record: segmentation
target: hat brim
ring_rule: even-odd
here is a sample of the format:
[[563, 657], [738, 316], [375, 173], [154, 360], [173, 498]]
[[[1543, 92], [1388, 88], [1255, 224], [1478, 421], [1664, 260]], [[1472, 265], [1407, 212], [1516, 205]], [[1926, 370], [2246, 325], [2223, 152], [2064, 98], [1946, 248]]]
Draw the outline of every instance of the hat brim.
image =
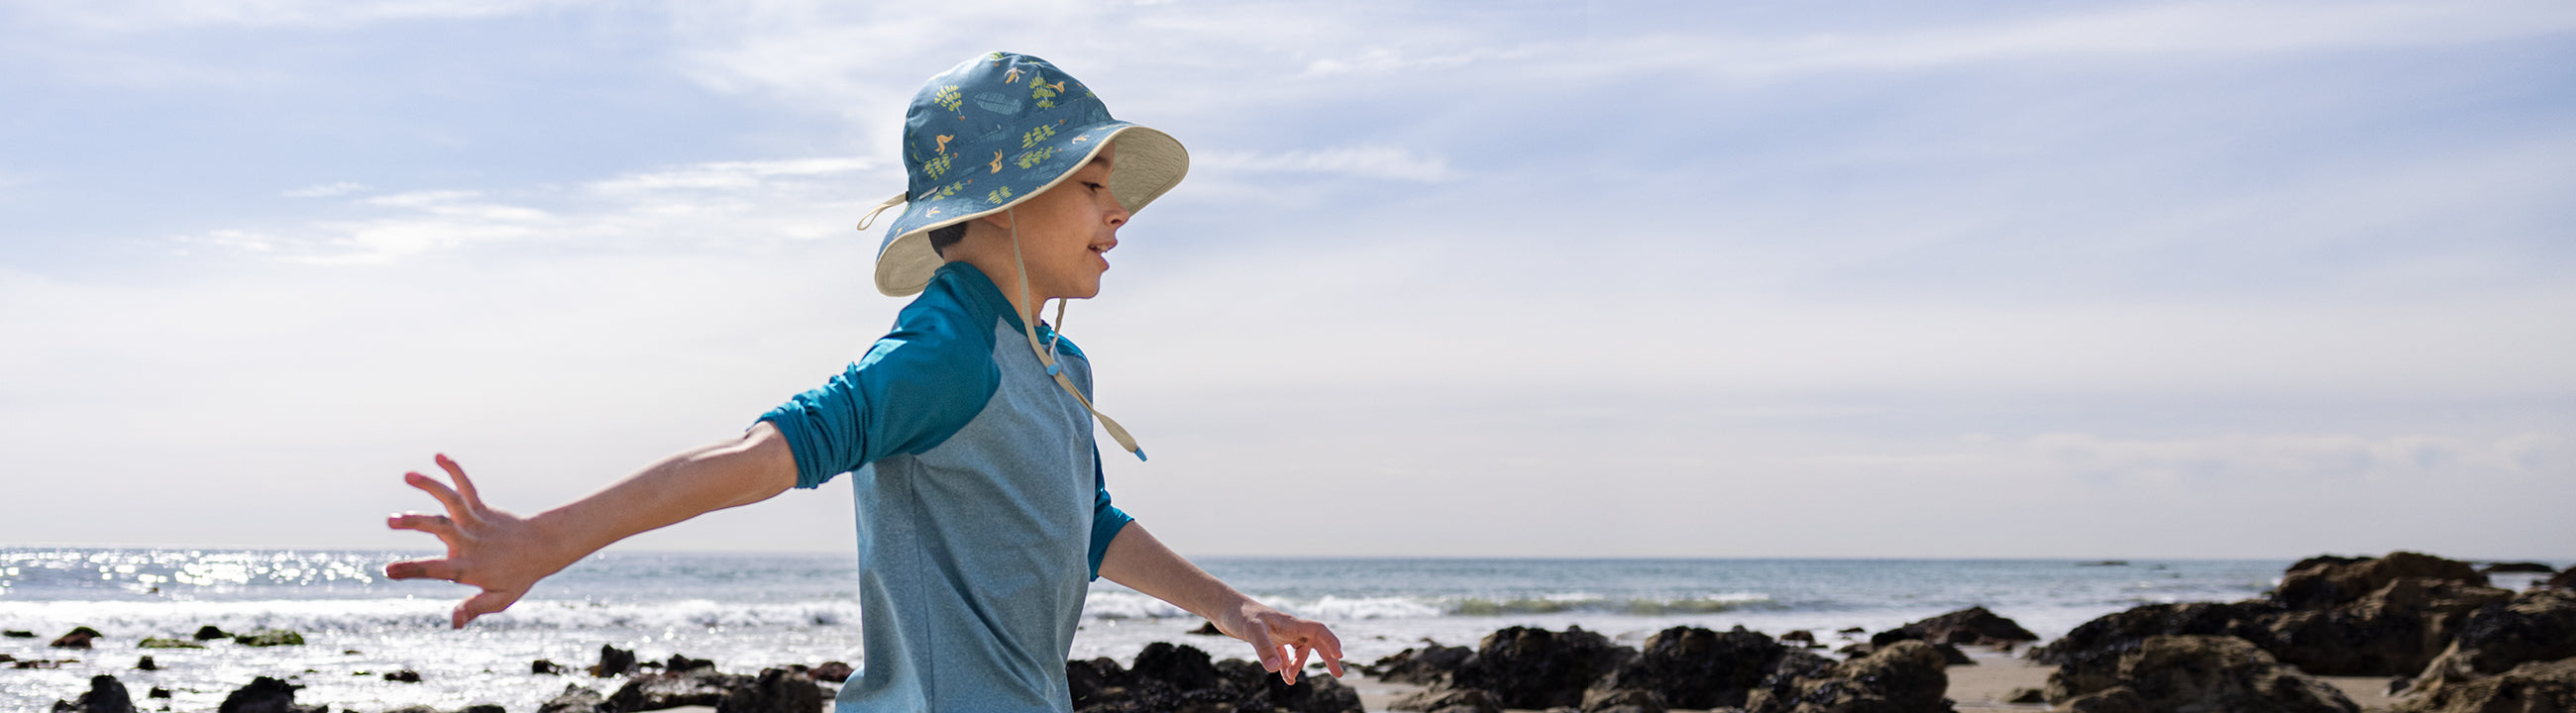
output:
[[[873, 279], [878, 290], [889, 297], [906, 297], [921, 292], [944, 261], [930, 245], [930, 231], [1007, 210], [1060, 184], [1114, 142], [1119, 146], [1115, 167], [1108, 184], [1113, 195], [1130, 214], [1136, 213], [1174, 187], [1186, 176], [1189, 161], [1186, 149], [1173, 137], [1156, 129], [1123, 122], [1111, 122], [1112, 129], [1088, 143], [1087, 151], [1070, 168], [1036, 189], [1020, 193], [1004, 203], [952, 215], [939, 215], [936, 220], [921, 219], [929, 209], [944, 207], [924, 202], [907, 203], [904, 215], [894, 222], [877, 258]], [[1091, 131], [1068, 132], [1060, 144], [1069, 144], [1073, 138]]]

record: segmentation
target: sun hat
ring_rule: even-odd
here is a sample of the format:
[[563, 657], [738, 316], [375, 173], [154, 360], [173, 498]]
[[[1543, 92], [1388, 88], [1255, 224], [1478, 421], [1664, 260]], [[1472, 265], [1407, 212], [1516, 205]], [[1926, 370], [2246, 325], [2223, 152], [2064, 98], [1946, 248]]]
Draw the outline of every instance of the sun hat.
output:
[[[921, 292], [944, 261], [930, 245], [930, 231], [1006, 210], [1060, 183], [1116, 139], [1121, 148], [1107, 187], [1131, 215], [1176, 185], [1187, 173], [1188, 156], [1179, 142], [1161, 131], [1114, 119], [1092, 90], [1041, 58], [994, 51], [965, 62], [927, 81], [907, 109], [904, 139], [907, 190], [885, 200], [860, 220], [858, 228], [865, 231], [879, 214], [901, 204], [905, 210], [889, 225], [877, 259], [874, 282], [881, 293], [899, 298]], [[1046, 373], [1065, 391], [1073, 396], [1124, 449], [1144, 460], [1144, 453], [1124, 427], [1098, 410], [1059, 368], [1053, 338], [1041, 345], [1031, 320], [1023, 319], [1023, 332]], [[1025, 263], [1019, 265], [1019, 288], [1025, 303], [1029, 294]], [[1054, 336], [1060, 339], [1065, 304], [1059, 299]], [[1015, 220], [1012, 236], [1014, 260], [1020, 259]]]
[[1121, 147], [1108, 189], [1129, 213], [1137, 212], [1177, 184], [1187, 172], [1188, 155], [1180, 143], [1164, 132], [1113, 118], [1092, 90], [1049, 62], [1023, 54], [992, 51], [930, 78], [913, 98], [906, 115], [904, 138], [907, 191], [884, 201], [859, 224], [864, 231], [878, 213], [902, 204], [904, 211], [888, 227], [877, 258], [874, 281], [882, 294], [899, 298], [920, 292], [943, 262], [929, 244], [929, 231], [1008, 209], [1058, 183], [1115, 139]]

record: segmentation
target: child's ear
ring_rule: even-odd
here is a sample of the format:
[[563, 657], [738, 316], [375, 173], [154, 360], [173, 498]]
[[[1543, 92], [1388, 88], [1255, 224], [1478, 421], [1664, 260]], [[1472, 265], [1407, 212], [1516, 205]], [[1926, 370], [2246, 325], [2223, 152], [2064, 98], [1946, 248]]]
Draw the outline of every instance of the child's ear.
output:
[[1005, 230], [1012, 229], [1012, 217], [1013, 211], [1006, 210], [986, 215], [978, 219], [985, 222], [995, 228]]

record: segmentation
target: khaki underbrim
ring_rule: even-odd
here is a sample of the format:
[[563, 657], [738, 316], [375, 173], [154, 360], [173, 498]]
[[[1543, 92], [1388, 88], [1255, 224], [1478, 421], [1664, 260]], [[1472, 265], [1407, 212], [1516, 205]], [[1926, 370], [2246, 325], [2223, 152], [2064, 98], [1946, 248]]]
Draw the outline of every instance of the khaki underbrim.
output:
[[1131, 125], [1117, 129], [1092, 146], [1073, 167], [1036, 190], [1026, 192], [1001, 205], [924, 225], [900, 236], [885, 245], [877, 259], [874, 280], [879, 292], [890, 297], [905, 297], [921, 292], [944, 261], [930, 245], [929, 234], [932, 230], [1000, 212], [1055, 187], [1115, 141], [1120, 149], [1108, 188], [1130, 214], [1135, 213], [1178, 184], [1187, 173], [1189, 161], [1186, 149], [1172, 136], [1150, 127]]

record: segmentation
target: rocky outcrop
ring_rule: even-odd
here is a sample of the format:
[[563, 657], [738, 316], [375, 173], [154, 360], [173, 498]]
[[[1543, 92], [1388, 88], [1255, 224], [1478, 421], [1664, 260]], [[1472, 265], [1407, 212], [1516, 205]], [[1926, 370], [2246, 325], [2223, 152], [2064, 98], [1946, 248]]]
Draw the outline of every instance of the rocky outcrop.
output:
[[1428, 686], [1445, 684], [1454, 671], [1475, 655], [1475, 649], [1462, 646], [1442, 646], [1436, 643], [1426, 642], [1426, 646], [1419, 648], [1409, 648], [1370, 664], [1364, 670], [1379, 679], [1394, 682]]
[[1579, 713], [1668, 713], [1668, 708], [1662, 696], [1653, 691], [1636, 689], [1604, 690], [1596, 689], [1585, 694]]
[[2397, 713], [2560, 713], [2576, 710], [2576, 657], [2554, 661], [2524, 663], [2498, 675], [2409, 693], [2398, 698], [2391, 709]]
[[1572, 626], [1562, 633], [1538, 628], [1515, 626], [1493, 632], [1481, 641], [1474, 656], [1451, 674], [1452, 688], [1488, 690], [1504, 708], [1539, 709], [1580, 705], [1585, 691], [1598, 679], [1638, 656], [1637, 650], [1613, 644], [1607, 637]]
[[1946, 697], [1947, 681], [1942, 656], [1931, 644], [1914, 640], [1897, 641], [1866, 656], [1806, 675], [1789, 674], [1751, 693], [1744, 708], [1752, 713], [1934, 713], [1954, 710]]
[[70, 701], [57, 701], [51, 709], [56, 713], [136, 713], [127, 688], [114, 676], [100, 675], [91, 677], [89, 690]]
[[2526, 573], [2549, 574], [2557, 572], [2556, 568], [2545, 563], [2531, 562], [2493, 562], [2482, 567], [2478, 570], [2483, 573]]
[[805, 672], [776, 668], [763, 669], [746, 684], [731, 688], [716, 706], [719, 713], [812, 713], [822, 709], [827, 698], [823, 690]]
[[635, 675], [606, 699], [610, 706], [621, 711], [651, 711], [686, 706], [718, 706], [732, 690], [750, 683], [750, 677], [720, 673], [711, 666], [681, 671]]
[[2554, 576], [2545, 582], [2544, 586], [2563, 589], [2576, 589], [2576, 568], [2571, 568]]
[[289, 684], [281, 680], [261, 675], [247, 685], [228, 694], [218, 709], [218, 713], [323, 713], [329, 709], [328, 705], [312, 706], [302, 706], [294, 702], [295, 692], [303, 686]]
[[2467, 563], [2399, 551], [2380, 558], [2317, 557], [2293, 565], [2272, 598], [2227, 604], [2201, 603], [2148, 605], [2089, 621], [2054, 643], [2032, 650], [2032, 659], [2061, 665], [2102, 663], [2115, 660], [2152, 635], [2233, 636], [2252, 642], [2283, 662], [2315, 675], [2360, 676], [2414, 676], [2440, 654], [2471, 613], [2511, 598], [2513, 593], [2488, 586], [2486, 578]]
[[2448, 647], [2413, 680], [2406, 691], [2417, 696], [2446, 687], [2504, 673], [2524, 664], [2576, 658], [2576, 592], [2541, 587], [2516, 596], [2512, 601], [2484, 607], [2470, 615]]
[[192, 638], [198, 641], [204, 641], [231, 638], [232, 635], [212, 625], [204, 625], [194, 633]]
[[138, 648], [151, 649], [204, 649], [204, 645], [194, 640], [167, 638], [147, 637], [138, 644]]
[[2274, 602], [2250, 601], [2224, 604], [2203, 602], [2143, 605], [2086, 622], [2050, 644], [2031, 649], [2028, 658], [2045, 664], [2070, 665], [2106, 664], [2131, 651], [2148, 638], [2163, 635], [2234, 636], [2251, 640], [2268, 639], [2268, 624], [2285, 610]]
[[2037, 641], [2039, 637], [2010, 619], [1997, 615], [1981, 606], [1946, 613], [1873, 635], [1871, 639], [1872, 646], [1883, 646], [1901, 640], [1921, 640], [1936, 644], [2003, 646], [2024, 642]]
[[568, 684], [564, 692], [541, 704], [536, 713], [618, 713], [615, 709], [609, 707], [606, 698], [596, 691], [582, 687], [577, 684]]
[[1652, 692], [1660, 705], [1693, 710], [1744, 706], [1750, 694], [1778, 671], [1779, 665], [1793, 649], [1760, 633], [1739, 626], [1724, 633], [1696, 627], [1671, 627], [1648, 638], [1641, 652], [1593, 685], [1583, 708], [1592, 711], [1595, 700], [1617, 691]]
[[292, 630], [265, 629], [249, 633], [236, 635], [232, 638], [238, 645], [253, 647], [294, 646], [304, 645], [305, 641], [300, 633]]
[[2110, 713], [2117, 711], [2159, 711], [2229, 713], [2357, 713], [2359, 708], [2334, 687], [2283, 664], [2250, 642], [2231, 636], [2154, 636], [2112, 661], [2093, 660], [2064, 666], [2050, 676], [2046, 696], [2050, 703], [2068, 710]]
[[1479, 689], [1452, 689], [1435, 687], [1416, 692], [1399, 698], [1389, 704], [1391, 710], [1427, 713], [1504, 713], [1503, 707], [1497, 703], [1489, 692]]
[[2273, 598], [2291, 609], [2323, 609], [2351, 603], [2380, 590], [2399, 579], [2427, 579], [2477, 587], [2489, 587], [2489, 580], [2469, 563], [2400, 550], [2381, 557], [2358, 557], [2320, 556], [2301, 561], [2288, 569]]
[[77, 648], [84, 649], [91, 648], [93, 640], [104, 635], [96, 630], [86, 626], [79, 626], [50, 642], [49, 646], [59, 648]]
[[605, 678], [635, 672], [638, 668], [635, 652], [602, 644], [599, 662], [588, 668], [588, 673], [594, 677]]
[[1155, 642], [1139, 653], [1134, 670], [1124, 669], [1107, 657], [1066, 663], [1073, 708], [1081, 713], [1157, 713], [1165, 711], [1284, 711], [1294, 713], [1356, 713], [1362, 709], [1357, 693], [1330, 676], [1304, 675], [1292, 686], [1254, 663], [1238, 659], [1212, 662], [1206, 653], [1194, 647]]
[[[2468, 571], [2475, 583], [2420, 577], [2393, 578], [2377, 589], [2352, 601], [2324, 609], [2292, 609], [2270, 624], [2267, 638], [2255, 640], [2281, 660], [2316, 675], [2347, 676], [2403, 676], [2420, 672], [2442, 651], [2471, 613], [2489, 605], [2509, 601], [2512, 592], [2483, 585], [2484, 577]], [[2465, 563], [2450, 562], [2466, 572]]]

